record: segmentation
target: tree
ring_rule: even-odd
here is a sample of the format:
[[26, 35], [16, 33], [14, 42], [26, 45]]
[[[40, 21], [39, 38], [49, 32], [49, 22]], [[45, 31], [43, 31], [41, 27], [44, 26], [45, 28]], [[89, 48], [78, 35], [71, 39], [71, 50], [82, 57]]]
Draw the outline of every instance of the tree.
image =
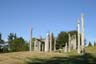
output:
[[3, 44], [4, 44], [4, 40], [2, 38], [2, 34], [0, 32], [0, 43]]
[[24, 39], [21, 37], [17, 37], [16, 34], [12, 33], [11, 32], [8, 36], [8, 42], [10, 49], [11, 52], [22, 51], [27, 51], [28, 49], [28, 43], [26, 43]]
[[89, 44], [88, 45], [89, 47], [93, 45], [92, 44], [89, 40]]
[[60, 48], [64, 47], [65, 43], [68, 42], [68, 33], [66, 32], [60, 32], [57, 38], [56, 43], [57, 41], [56, 45], [57, 49]]
[[1, 33], [0, 32], [0, 41], [2, 37]]
[[19, 51], [26, 51], [27, 49], [27, 45], [22, 37], [18, 37], [20, 38], [17, 38], [13, 40], [11, 45], [12, 47], [12, 51], [16, 52]]
[[8, 36], [8, 43], [11, 51], [12, 47], [12, 41], [16, 39], [17, 38], [16, 34], [12, 33], [11, 32]]
[[68, 43], [68, 38], [69, 38], [68, 34], [70, 34], [70, 36], [76, 35], [76, 41], [78, 41], [77, 38], [78, 40], [77, 35], [77, 31], [76, 30], [72, 30], [74, 31], [64, 32], [63, 31], [59, 33], [56, 41], [57, 42], [56, 45], [57, 50], [59, 48], [63, 48], [64, 47], [66, 42]]
[[2, 38], [2, 34], [0, 32], [0, 52], [3, 53], [8, 52], [8, 46], [5, 44], [7, 44]]
[[4, 53], [9, 52], [8, 48], [9, 46], [8, 45], [4, 45], [2, 51]]
[[16, 34], [12, 33], [11, 32], [8, 36], [8, 41], [10, 42], [15, 39], [17, 38]]
[[96, 42], [94, 42], [94, 46], [96, 46]]

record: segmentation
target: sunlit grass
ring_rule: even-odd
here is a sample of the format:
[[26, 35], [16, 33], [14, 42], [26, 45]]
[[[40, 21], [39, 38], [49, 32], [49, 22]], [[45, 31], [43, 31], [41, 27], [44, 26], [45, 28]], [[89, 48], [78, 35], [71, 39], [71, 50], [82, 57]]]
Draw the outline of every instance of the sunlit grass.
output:
[[65, 53], [51, 52], [53, 53], [40, 52], [36, 53], [38, 52], [20, 52], [6, 53], [0, 54], [0, 64], [34, 64], [38, 63], [41, 64], [39, 63], [43, 64], [41, 63], [45, 64], [43, 63], [48, 64], [48, 62], [51, 64], [57, 63], [58, 64], [61, 62], [61, 64], [65, 63], [66, 64], [66, 63], [70, 64], [71, 61], [71, 64], [75, 64], [75, 62], [79, 62], [79, 61], [83, 62], [84, 58], [86, 62], [87, 61], [88, 62], [89, 60], [91, 64], [92, 63], [96, 57], [96, 47], [87, 47], [86, 49], [86, 53], [90, 53], [85, 55], [86, 56], [82, 56], [78, 54], [77, 55], [77, 51], [72, 51], [69, 53]]

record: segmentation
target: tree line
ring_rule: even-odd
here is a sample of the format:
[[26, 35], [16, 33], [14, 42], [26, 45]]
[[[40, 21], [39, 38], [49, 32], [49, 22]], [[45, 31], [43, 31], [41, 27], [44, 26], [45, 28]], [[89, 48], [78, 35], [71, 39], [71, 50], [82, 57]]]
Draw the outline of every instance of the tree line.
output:
[[28, 49], [28, 44], [24, 39], [23, 37], [17, 37], [17, 35], [13, 33], [10, 33], [8, 36], [8, 41], [4, 41], [2, 38], [2, 34], [0, 32], [0, 51], [1, 53], [8, 52], [14, 52], [23, 51], [27, 51]]
[[[4, 41], [2, 38], [2, 34], [0, 32], [0, 50], [1, 54], [3, 52], [13, 52], [24, 51], [28, 51], [29, 49], [29, 42], [25, 41], [23, 37], [17, 37], [16, 33], [10, 33], [8, 36], [8, 41]], [[76, 35], [76, 41], [78, 41], [77, 32], [78, 31], [75, 30], [67, 32], [65, 31], [61, 31], [58, 35], [57, 37], [54, 37], [53, 40], [54, 41], [54, 38], [57, 40], [56, 41], [56, 49], [60, 49], [61, 48], [62, 49], [65, 45], [65, 43], [68, 43], [68, 35], [69, 33], [72, 37], [72, 35]], [[34, 44], [35, 38], [32, 38], [32, 48], [34, 48]], [[88, 46], [92, 46], [92, 44], [93, 43], [89, 42]], [[94, 46], [96, 46], [96, 42], [94, 42]], [[81, 36], [80, 39], [81, 41]], [[85, 43], [86, 43], [86, 42], [85, 41]], [[78, 44], [77, 43], [77, 45], [78, 45]]]

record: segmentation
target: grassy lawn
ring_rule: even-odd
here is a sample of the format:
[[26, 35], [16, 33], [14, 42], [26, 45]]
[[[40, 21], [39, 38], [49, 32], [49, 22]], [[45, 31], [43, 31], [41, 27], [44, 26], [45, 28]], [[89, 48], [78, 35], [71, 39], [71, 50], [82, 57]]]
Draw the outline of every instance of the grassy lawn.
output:
[[0, 54], [0, 64], [96, 64], [96, 47], [89, 47], [87, 48], [86, 49], [86, 54], [84, 55], [80, 55], [76, 53], [78, 52], [64, 53], [53, 53], [55, 52], [49, 53], [47, 53], [43, 52], [45, 53], [41, 52], [37, 53], [38, 52], [20, 52], [8, 53]]

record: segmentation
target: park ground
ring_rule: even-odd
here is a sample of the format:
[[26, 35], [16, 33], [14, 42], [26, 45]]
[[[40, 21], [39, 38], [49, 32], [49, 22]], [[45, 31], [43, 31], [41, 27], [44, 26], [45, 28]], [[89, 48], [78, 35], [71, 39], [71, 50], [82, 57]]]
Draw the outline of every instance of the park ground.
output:
[[80, 54], [76, 54], [78, 53], [75, 51], [73, 51], [69, 53], [63, 53], [53, 52], [49, 53], [43, 52], [19, 52], [5, 53], [1, 53], [0, 56], [0, 64], [96, 64], [96, 47], [87, 47], [86, 49], [86, 53], [84, 55]]

